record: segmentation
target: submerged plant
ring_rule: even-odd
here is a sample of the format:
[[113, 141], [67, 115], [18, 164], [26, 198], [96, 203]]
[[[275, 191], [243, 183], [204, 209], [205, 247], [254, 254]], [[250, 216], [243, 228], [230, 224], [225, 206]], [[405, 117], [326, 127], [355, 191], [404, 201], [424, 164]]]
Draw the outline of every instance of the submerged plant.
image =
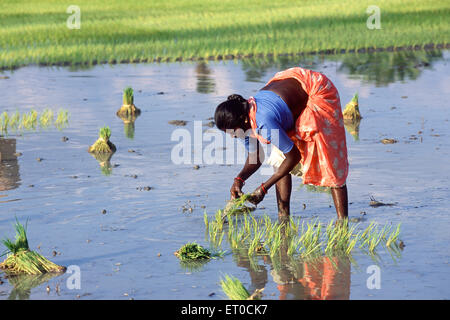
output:
[[132, 87], [128, 87], [124, 89], [123, 96], [123, 103], [122, 107], [118, 110], [116, 114], [123, 119], [123, 118], [134, 117], [140, 115], [141, 111], [134, 104], [134, 96]]
[[109, 141], [111, 134], [111, 130], [107, 127], [102, 127], [99, 131], [99, 137], [97, 140], [93, 145], [89, 147], [88, 152], [93, 153], [113, 153], [117, 150], [116, 149], [115, 145]]
[[223, 291], [229, 299], [234, 300], [260, 300], [262, 293], [264, 289], [256, 289], [254, 293], [250, 294], [239, 279], [231, 276], [225, 275], [225, 279], [221, 279], [220, 283]]
[[355, 93], [355, 94], [352, 99], [346, 106], [343, 112], [343, 116], [344, 120], [352, 120], [354, 121], [359, 120], [362, 118], [359, 110], [358, 99], [358, 93]]
[[10, 273], [15, 274], [40, 274], [50, 272], [64, 272], [66, 268], [55, 264], [36, 252], [30, 250], [26, 233], [26, 228], [16, 220], [15, 231], [16, 229], [16, 237], [15, 242], [9, 239], [1, 240], [7, 249], [6, 254], [8, 254], [7, 258], [0, 264], [0, 268], [5, 270]]

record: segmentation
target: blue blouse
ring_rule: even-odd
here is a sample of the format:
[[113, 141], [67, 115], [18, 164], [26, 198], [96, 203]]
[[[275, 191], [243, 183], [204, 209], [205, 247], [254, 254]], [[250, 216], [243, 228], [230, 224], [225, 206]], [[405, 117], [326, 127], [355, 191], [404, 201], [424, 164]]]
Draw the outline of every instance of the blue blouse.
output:
[[[284, 153], [288, 153], [292, 148], [294, 144], [286, 133], [294, 128], [294, 121], [292, 113], [287, 105], [279, 95], [271, 91], [266, 90], [262, 90], [254, 95], [255, 101], [257, 105], [256, 117], [257, 133], [265, 139], [269, 141]], [[256, 152], [256, 141], [248, 136], [245, 139], [245, 147], [250, 152]]]

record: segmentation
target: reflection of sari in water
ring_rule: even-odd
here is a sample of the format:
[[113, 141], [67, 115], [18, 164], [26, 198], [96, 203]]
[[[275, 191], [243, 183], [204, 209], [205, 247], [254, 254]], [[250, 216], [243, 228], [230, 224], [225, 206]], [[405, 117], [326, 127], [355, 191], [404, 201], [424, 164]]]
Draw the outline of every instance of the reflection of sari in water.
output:
[[328, 257], [324, 256], [321, 261], [307, 262], [303, 262], [303, 277], [299, 279], [292, 279], [295, 283], [300, 284], [302, 288], [298, 288], [296, 284], [278, 282], [277, 288], [280, 292], [279, 300], [286, 300], [291, 293], [297, 299], [301, 298], [305, 299], [320, 300], [348, 300], [350, 296], [350, 263], [348, 259], [333, 257]]

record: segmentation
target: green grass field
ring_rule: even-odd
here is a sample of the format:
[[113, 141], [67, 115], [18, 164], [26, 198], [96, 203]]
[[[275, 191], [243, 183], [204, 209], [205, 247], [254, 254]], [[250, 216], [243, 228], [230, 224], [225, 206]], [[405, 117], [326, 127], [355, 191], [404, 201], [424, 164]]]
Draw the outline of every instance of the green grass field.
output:
[[[358, 48], [419, 45], [430, 43], [450, 43], [450, 2], [446, 0], [399, 0], [295, 1], [179, 0], [148, 1], [132, 0], [79, 0], [75, 1], [39, 0], [30, 1], [0, 0], [0, 69], [38, 63], [46, 64], [63, 63], [130, 61], [134, 62], [173, 59], [205, 58], [229, 55], [299, 53], [332, 49], [354, 49]], [[75, 4], [81, 8], [81, 29], [67, 29], [66, 22], [70, 14], [66, 12], [68, 6]], [[369, 14], [365, 11], [370, 4], [380, 7], [381, 29], [369, 30], [366, 25]]]

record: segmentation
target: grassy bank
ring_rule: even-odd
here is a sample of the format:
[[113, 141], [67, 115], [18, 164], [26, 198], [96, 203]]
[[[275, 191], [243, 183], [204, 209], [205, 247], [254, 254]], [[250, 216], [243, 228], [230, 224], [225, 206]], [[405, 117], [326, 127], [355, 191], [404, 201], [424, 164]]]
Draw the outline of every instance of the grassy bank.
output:
[[[354, 49], [358, 48], [421, 45], [429, 43], [450, 43], [450, 5], [448, 1], [438, 0], [386, 0], [382, 1], [372, 0], [290, 1], [184, 0], [145, 1], [131, 0], [100, 0], [96, 1], [82, 0], [73, 1], [41, 0], [30, 1], [2, 0], [0, 4], [0, 67], [4, 68], [37, 63], [49, 64], [58, 63], [144, 61], [199, 57], [213, 57], [242, 54], [271, 54], [309, 52], [331, 49]], [[66, 13], [68, 5], [77, 4], [81, 11], [81, 29], [70, 29], [65, 25], [70, 14]], [[366, 25], [369, 14], [365, 11], [370, 4], [380, 7], [381, 29], [369, 30]]]

